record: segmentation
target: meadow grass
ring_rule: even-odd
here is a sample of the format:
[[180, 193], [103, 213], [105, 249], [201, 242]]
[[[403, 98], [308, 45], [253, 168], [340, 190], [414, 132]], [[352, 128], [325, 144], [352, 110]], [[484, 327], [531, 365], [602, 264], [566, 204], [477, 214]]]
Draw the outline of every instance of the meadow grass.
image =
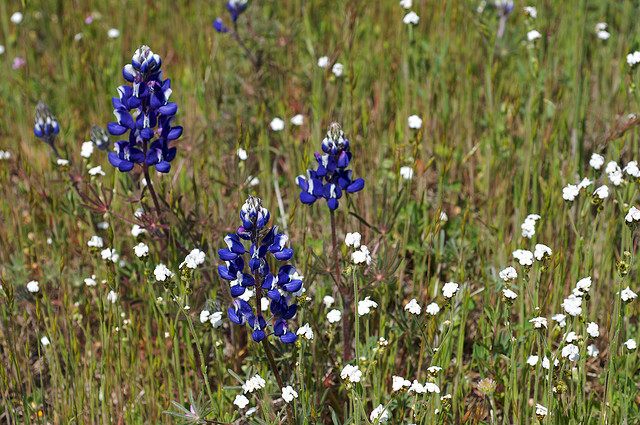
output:
[[[262, 65], [256, 66], [231, 36], [215, 32], [211, 22], [220, 15], [229, 23], [225, 2], [0, 2], [0, 71], [0, 148], [11, 156], [0, 160], [0, 314], [0, 423], [175, 423], [176, 403], [207, 415], [188, 423], [281, 423], [290, 405], [297, 424], [369, 424], [378, 405], [392, 424], [629, 424], [640, 423], [640, 357], [625, 342], [640, 336], [638, 300], [621, 301], [623, 288], [637, 291], [636, 222], [627, 226], [624, 218], [637, 200], [638, 177], [625, 170], [623, 184], [615, 185], [606, 164], [615, 160], [621, 167], [638, 158], [638, 76], [625, 57], [638, 48], [639, 7], [633, 0], [517, 3], [498, 39], [499, 12], [490, 4], [468, 1], [412, 1], [419, 24], [403, 24], [407, 11], [395, 1], [253, 1], [238, 20], [238, 30], [252, 55], [261, 54]], [[258, 196], [289, 239], [306, 290], [291, 328], [309, 323], [315, 338], [290, 345], [268, 338], [280, 374], [299, 396], [286, 404], [263, 347], [226, 317], [231, 301], [227, 283], [216, 273], [224, 236], [239, 226], [238, 212], [249, 194]], [[165, 77], [171, 78], [178, 125], [185, 127], [169, 174], [151, 173], [161, 208], [159, 218], [139, 169], [121, 174], [97, 148], [88, 160], [79, 154], [92, 126], [113, 122], [111, 99], [134, 50], [144, 44], [162, 56]], [[296, 177], [312, 167], [329, 124], [339, 122], [351, 143], [354, 175], [367, 181], [362, 192], [343, 197], [335, 216], [339, 252], [333, 256], [329, 210], [322, 199], [311, 206], [300, 204]], [[55, 146], [71, 165], [59, 167], [50, 148], [33, 135], [34, 107], [44, 100], [61, 125]], [[343, 244], [347, 232], [359, 232], [373, 257], [369, 266], [352, 264], [353, 248]], [[580, 280], [590, 276], [593, 283], [574, 318], [562, 307]], [[257, 373], [266, 380], [266, 388], [246, 395], [251, 403], [242, 409], [232, 403], [245, 382]], [[551, 248], [551, 256], [524, 267], [511, 255], [517, 248], [533, 251], [537, 243]], [[195, 248], [205, 251], [206, 261], [190, 275], [177, 270], [186, 253]], [[96, 234], [119, 253], [119, 262], [106, 261], [86, 244]], [[563, 188], [586, 177], [593, 181], [572, 201], [563, 200]], [[217, 329], [198, 319], [202, 310], [223, 311], [223, 325]], [[152, 271], [161, 262], [177, 274], [171, 285], [158, 282]], [[426, 392], [393, 389], [395, 376], [430, 387]], [[521, 225], [529, 214], [540, 214], [532, 238], [522, 237]], [[344, 322], [328, 323], [327, 312], [338, 308], [352, 325], [343, 339]], [[340, 377], [348, 362], [363, 373], [358, 383]], [[149, 258], [143, 261], [132, 250], [140, 241], [150, 246]], [[358, 303], [369, 296], [378, 306], [359, 316]], [[336, 278], [355, 296], [343, 306]], [[447, 299], [442, 291], [448, 281], [460, 285], [456, 294]], [[606, 21], [611, 38], [599, 39], [595, 26]], [[600, 202], [591, 194], [605, 183], [611, 192]], [[599, 171], [589, 165], [592, 152], [605, 156]], [[503, 280], [498, 273], [512, 265], [519, 277]], [[277, 116], [286, 122], [282, 131], [273, 131], [269, 124]], [[422, 312], [412, 315], [404, 307], [415, 298]], [[592, 338], [586, 330], [590, 321], [599, 324], [599, 336]], [[409, 128], [408, 118], [415, 114], [423, 120], [419, 129]], [[330, 72], [334, 61], [345, 65], [341, 77]], [[99, 164], [107, 175], [90, 176], [87, 170]], [[130, 233], [133, 223], [148, 229], [136, 238]], [[528, 17], [522, 6], [537, 6], [537, 18]], [[301, 127], [289, 122], [296, 113], [305, 116]], [[534, 317], [546, 317], [547, 325], [534, 329]], [[509, 303], [502, 289], [512, 289], [518, 297]], [[39, 281], [39, 293], [29, 292], [27, 282]], [[327, 70], [316, 65], [322, 55], [330, 59]], [[412, 179], [402, 177], [401, 167], [412, 167]], [[25, 16], [18, 24], [9, 19], [18, 10]], [[111, 27], [121, 31], [117, 39], [106, 36]], [[428, 304], [438, 304], [438, 314], [426, 313]], [[527, 40], [530, 30], [540, 31], [540, 39]], [[13, 70], [15, 56], [27, 63]], [[237, 156], [239, 147], [249, 154], [245, 161]], [[566, 324], [550, 318], [564, 312]], [[578, 353], [562, 355], [570, 344]], [[96, 287], [84, 283], [95, 274]], [[336, 257], [342, 274], [334, 275]]]

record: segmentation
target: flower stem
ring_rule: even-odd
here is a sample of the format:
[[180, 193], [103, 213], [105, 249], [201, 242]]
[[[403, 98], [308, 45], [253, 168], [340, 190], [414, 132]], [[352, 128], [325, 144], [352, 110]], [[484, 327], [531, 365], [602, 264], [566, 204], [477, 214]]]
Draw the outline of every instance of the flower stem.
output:
[[340, 268], [340, 264], [338, 260], [338, 247], [336, 235], [336, 231], [335, 214], [334, 210], [330, 210], [330, 220], [331, 230], [332, 248], [335, 271], [335, 279], [337, 283], [338, 289], [341, 295], [343, 310], [342, 318], [343, 350], [343, 362], [347, 362], [351, 358], [350, 323], [350, 316], [348, 311], [350, 303], [349, 288], [343, 287], [342, 282]]
[[[275, 377], [279, 387], [281, 394], [285, 385], [284, 384], [279, 372], [272, 353], [268, 343], [267, 338], [263, 338], [262, 343], [263, 347], [269, 363], [270, 368]], [[290, 403], [286, 403], [287, 419], [287, 423], [290, 425], [295, 425], [295, 419], [293, 409]]]

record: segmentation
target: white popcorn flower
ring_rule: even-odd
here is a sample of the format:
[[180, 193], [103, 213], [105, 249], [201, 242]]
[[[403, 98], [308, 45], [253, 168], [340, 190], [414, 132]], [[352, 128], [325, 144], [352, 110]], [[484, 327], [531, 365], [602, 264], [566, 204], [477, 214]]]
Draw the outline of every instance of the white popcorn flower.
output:
[[610, 174], [621, 170], [619, 166], [616, 161], [610, 161], [607, 165], [605, 169], [605, 173], [608, 174]]
[[517, 274], [516, 269], [510, 266], [500, 271], [499, 276], [503, 281], [508, 282], [517, 279]]
[[625, 221], [629, 223], [638, 222], [640, 221], [640, 210], [639, 210], [634, 206], [632, 206], [629, 210], [625, 217]]
[[109, 224], [110, 223], [102, 221], [104, 222], [99, 222], [97, 225], [98, 228], [102, 230], [105, 230], [109, 228]]
[[535, 412], [537, 416], [539, 416], [543, 417], [547, 415], [548, 411], [548, 409], [542, 405], [540, 404], [536, 404], [536, 408]]
[[330, 296], [331, 295], [327, 295], [323, 297], [323, 303], [326, 309], [330, 307], [334, 304], [335, 300], [334, 297]]
[[532, 30], [527, 33], [527, 40], [531, 42], [541, 38], [541, 33], [536, 30]]
[[149, 255], [149, 248], [146, 244], [141, 242], [137, 245], [134, 248], [135, 255], [140, 258], [144, 257]]
[[563, 199], [570, 202], [574, 201], [575, 199], [579, 194], [579, 190], [578, 186], [572, 184], [568, 184], [564, 189], [563, 187]]
[[607, 40], [609, 39], [611, 34], [608, 31], [604, 30], [599, 30], [601, 31], [597, 31], [597, 37], [602, 40]]
[[599, 337], [600, 333], [599, 332], [599, 327], [597, 323], [593, 322], [588, 322], [586, 330], [590, 337], [595, 338]]
[[340, 310], [335, 309], [330, 311], [327, 314], [327, 319], [330, 324], [336, 323], [340, 321], [342, 316], [342, 314]]
[[[6, 50], [4, 45], [0, 45], [0, 55], [2, 55], [5, 53], [5, 49]], [[4, 159], [2, 158], [0, 158], [0, 159]]]
[[111, 261], [116, 264], [119, 258], [119, 254], [116, 252], [115, 248], [113, 249], [105, 248], [107, 249], [102, 250], [101, 252], [101, 256], [103, 260], [107, 261]]
[[412, 0], [401, 0], [399, 3], [400, 6], [406, 9], [410, 9], [412, 6]]
[[453, 282], [449, 282], [444, 285], [442, 289], [443, 295], [446, 298], [451, 298], [456, 295], [457, 292], [459, 288], [458, 284]]
[[112, 29], [109, 29], [107, 34], [109, 38], [110, 38], [114, 39], [119, 37], [120, 36], [120, 32], [119, 30], [115, 28], [110, 28]]
[[154, 270], [155, 279], [158, 281], [164, 281], [168, 278], [172, 278], [175, 274], [169, 270], [165, 265], [161, 263], [156, 266]]
[[313, 340], [314, 338], [314, 334], [312, 329], [311, 328], [309, 323], [306, 323], [306, 324], [302, 326], [297, 330], [296, 335], [302, 336], [305, 339], [309, 340]]
[[368, 265], [371, 263], [372, 259], [370, 255], [370, 253], [368, 249], [365, 245], [361, 245], [359, 250], [355, 251], [352, 255], [352, 260], [355, 265], [365, 263]]
[[284, 121], [281, 119], [277, 117], [270, 122], [270, 126], [273, 131], [281, 131], [284, 129], [285, 125]]
[[416, 380], [415, 379], [408, 390], [409, 393], [412, 393], [423, 394], [427, 392], [426, 388]]
[[296, 114], [295, 116], [290, 119], [291, 124], [297, 126], [302, 126], [304, 122], [304, 116], [301, 114]]
[[345, 237], [345, 243], [347, 247], [359, 248], [361, 243], [361, 236], [358, 232], [354, 232], [352, 233], [347, 233]]
[[539, 356], [535, 355], [530, 355], [527, 360], [527, 364], [531, 366], [531, 367], [535, 367], [538, 362], [539, 358]]
[[579, 349], [576, 345], [572, 344], [567, 344], [569, 345], [564, 346], [561, 354], [563, 358], [567, 358], [571, 361], [575, 361], [579, 359]]
[[210, 312], [206, 310], [202, 310], [199, 317], [201, 323], [205, 323], [208, 321], [209, 321], [210, 316]]
[[543, 244], [536, 244], [535, 246], [534, 253], [534, 257], [539, 261], [543, 260], [543, 259], [551, 256], [552, 254], [552, 250], [547, 246]]
[[440, 393], [440, 388], [434, 383], [430, 382], [426, 382], [424, 386], [427, 391], [431, 393]]
[[422, 126], [423, 120], [417, 115], [412, 115], [408, 118], [408, 122], [409, 128], [414, 129], [420, 129]]
[[244, 409], [249, 403], [249, 399], [245, 396], [242, 394], [238, 394], [240, 395], [236, 395], [236, 396], [233, 403], [234, 405], [238, 406], [239, 409]]
[[615, 185], [613, 186], [618, 186], [622, 184], [624, 180], [624, 179], [623, 175], [621, 171], [616, 171], [608, 175], [609, 180]]
[[215, 312], [209, 316], [209, 321], [214, 328], [219, 328], [223, 323], [222, 319], [223, 317], [223, 313], [221, 312]]
[[397, 392], [411, 387], [411, 382], [399, 376], [393, 376], [392, 379], [392, 392]]
[[447, 212], [441, 211], [440, 213], [439, 220], [442, 222], [446, 222], [448, 221], [448, 217], [446, 213]]
[[103, 168], [99, 165], [97, 166], [92, 168], [88, 170], [88, 174], [92, 176], [100, 175], [104, 176], [107, 174], [101, 169]]
[[[550, 359], [545, 356], [542, 361], [542, 363], [541, 363], [543, 368], [549, 370], [550, 364]], [[559, 361], [557, 358], [554, 362], [554, 367], [556, 367], [559, 365]]]
[[517, 249], [512, 254], [513, 257], [517, 260], [518, 260], [519, 264], [525, 266], [530, 266], [533, 264], [534, 256], [532, 252], [527, 250]]
[[586, 188], [594, 183], [593, 182], [587, 178], [583, 178], [577, 186], [579, 190], [580, 189]]
[[631, 161], [627, 163], [628, 164], [624, 167], [623, 171], [629, 175], [635, 178], [640, 178], [640, 169], [638, 165], [637, 161]]
[[371, 412], [370, 417], [370, 421], [373, 423], [378, 423], [387, 422], [389, 418], [389, 414], [382, 404], [380, 404]]
[[337, 62], [333, 65], [332, 69], [332, 73], [337, 77], [338, 77], [342, 76], [344, 69], [344, 65], [338, 62]]
[[433, 302], [432, 301], [425, 309], [426, 313], [430, 315], [435, 316], [440, 310], [440, 309], [437, 303]]
[[90, 237], [92, 238], [88, 241], [87, 245], [90, 247], [97, 248], [102, 248], [103, 246], [103, 240], [101, 237], [93, 235], [95, 236]]
[[521, 225], [521, 233], [522, 237], [528, 238], [531, 239], [535, 234], [535, 228], [536, 222], [533, 220], [525, 220]]
[[85, 158], [90, 158], [93, 153], [94, 149], [94, 145], [92, 141], [87, 141], [82, 144], [81, 149], [81, 156]]
[[634, 51], [636, 52], [629, 53], [626, 57], [628, 65], [632, 67], [639, 63], [640, 63], [640, 51]]
[[328, 67], [329, 63], [329, 59], [327, 56], [323, 56], [319, 58], [317, 64], [319, 68], [325, 69]]
[[590, 289], [592, 285], [592, 281], [591, 276], [587, 277], [579, 280], [576, 284], [576, 289], [577, 289], [581, 292], [588, 292]]
[[377, 344], [381, 347], [387, 347], [389, 343], [384, 337], [380, 337], [378, 340]]
[[242, 148], [238, 148], [236, 154], [241, 161], [243, 161], [247, 160], [248, 156], [247, 152], [246, 150]]
[[594, 192], [593, 196], [603, 200], [609, 197], [609, 190], [607, 186], [605, 185], [601, 185], [601, 186], [597, 188]]
[[596, 153], [593, 153], [590, 159], [589, 164], [594, 169], [598, 170], [604, 165], [605, 159], [603, 156]]
[[15, 24], [19, 24], [22, 22], [23, 18], [23, 14], [20, 12], [14, 12], [11, 16], [10, 18], [11, 22]]
[[40, 341], [43, 346], [47, 346], [50, 345], [50, 341], [48, 337], [46, 335], [42, 337]]
[[599, 350], [595, 344], [590, 344], [587, 348], [587, 354], [592, 357], [597, 357], [599, 354]]
[[544, 317], [536, 317], [534, 318], [529, 320], [529, 322], [531, 322], [533, 324], [534, 328], [538, 329], [543, 328], [541, 327], [547, 328], [547, 319]]
[[421, 312], [421, 307], [418, 303], [416, 299], [414, 297], [404, 308], [404, 310], [409, 312], [410, 314], [419, 315]]
[[179, 268], [182, 269], [183, 265], [191, 269], [196, 269], [199, 265], [203, 264], [205, 260], [205, 253], [196, 248], [194, 249], [186, 256], [184, 261], [180, 264]]
[[141, 235], [141, 234], [146, 232], [147, 231], [139, 226], [140, 225], [134, 224], [132, 227], [131, 232], [132, 236], [133, 236], [136, 238]]
[[511, 300], [515, 300], [517, 298], [517, 294], [513, 291], [510, 289], [502, 289], [504, 298]]
[[399, 172], [402, 178], [406, 180], [411, 180], [413, 176], [413, 168], [409, 166], [404, 166], [400, 168]]
[[89, 287], [93, 287], [97, 285], [97, 283], [95, 279], [95, 275], [93, 275], [89, 278], [85, 278], [84, 281], [84, 283]]
[[38, 293], [40, 289], [39, 286], [39, 282], [34, 280], [29, 282], [26, 285], [28, 292], [33, 293]]
[[113, 304], [117, 302], [118, 297], [117, 293], [115, 291], [111, 290], [107, 295], [106, 299]]
[[637, 348], [637, 344], [635, 340], [631, 338], [626, 341], [625, 341], [623, 345], [625, 345], [628, 350], [631, 351], [635, 350]]
[[352, 383], [360, 382], [362, 376], [362, 372], [360, 371], [358, 366], [355, 366], [348, 364], [342, 370], [340, 375], [342, 380], [347, 380]]
[[551, 319], [557, 322], [558, 322], [558, 326], [563, 329], [566, 325], [566, 315], [562, 314], [554, 314]]
[[370, 313], [372, 309], [376, 309], [378, 305], [375, 301], [371, 300], [369, 296], [368, 295], [365, 299], [358, 302], [358, 306], [357, 310], [359, 316], [363, 316]]
[[574, 295], [569, 295], [569, 297], [565, 299], [563, 303], [561, 304], [563, 308], [566, 313], [572, 316], [577, 316], [581, 314], [582, 310], [581, 304], [583, 299]]
[[427, 368], [427, 370], [431, 375], [435, 375], [442, 370], [442, 368], [438, 366], [431, 366]]
[[403, 19], [403, 23], [407, 25], [414, 24], [412, 25], [417, 25], [419, 21], [419, 17], [415, 12], [411, 11], [412, 12], [407, 13]]
[[573, 341], [577, 341], [578, 337], [575, 331], [570, 331], [572, 332], [567, 333], [564, 338], [567, 343], [572, 343]]
[[595, 27], [595, 30], [598, 31], [606, 30], [608, 26], [608, 24], [604, 22], [599, 22], [601, 23], [597, 23]]
[[627, 302], [637, 298], [637, 294], [631, 290], [629, 286], [626, 287], [626, 288], [622, 290], [620, 294], [621, 298], [622, 301]]
[[526, 6], [524, 7], [523, 8], [524, 12], [529, 16], [534, 19], [537, 17], [537, 9], [534, 7], [530, 6]]
[[242, 387], [244, 394], [248, 393], [252, 393], [256, 391], [265, 387], [266, 381], [258, 374], [256, 374], [242, 385]]
[[295, 399], [298, 398], [298, 393], [294, 390], [292, 386], [287, 386], [282, 389], [282, 396], [286, 403], [289, 403]]

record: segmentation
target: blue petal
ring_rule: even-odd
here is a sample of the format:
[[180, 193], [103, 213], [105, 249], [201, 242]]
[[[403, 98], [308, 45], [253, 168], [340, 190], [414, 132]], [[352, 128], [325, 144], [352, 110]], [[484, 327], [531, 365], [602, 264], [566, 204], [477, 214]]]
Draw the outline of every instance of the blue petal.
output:
[[111, 135], [120, 135], [124, 134], [127, 130], [127, 128], [114, 122], [112, 123], [107, 124], [107, 129]]
[[337, 199], [333, 198], [327, 200], [327, 204], [330, 209], [333, 210], [337, 209], [339, 205], [339, 201]]
[[264, 339], [266, 335], [264, 331], [260, 330], [256, 330], [252, 333], [252, 337], [255, 342], [260, 342]]
[[286, 343], [292, 343], [296, 341], [297, 339], [297, 337], [295, 333], [291, 332], [288, 332], [281, 336], [280, 337], [281, 342]]
[[157, 163], [155, 167], [158, 172], [165, 173], [169, 172], [171, 168], [171, 164], [169, 162], [165, 161], [160, 161], [162, 162]]
[[347, 187], [347, 192], [352, 193], [357, 192], [363, 189], [365, 184], [365, 183], [364, 179], [360, 178], [359, 178]]
[[284, 248], [281, 252], [277, 252], [273, 254], [275, 258], [279, 260], [280, 261], [287, 261], [291, 259], [294, 253], [293, 249], [288, 248]]
[[245, 290], [245, 287], [241, 285], [232, 285], [230, 289], [231, 294], [234, 298], [244, 294]]
[[220, 259], [224, 261], [228, 261], [237, 258], [238, 254], [232, 252], [228, 249], [220, 249], [218, 252]]
[[304, 191], [300, 193], [300, 199], [302, 203], [307, 204], [312, 204], [315, 202], [317, 198], [313, 195], [310, 194], [305, 191]]
[[218, 266], [218, 273], [220, 277], [226, 280], [235, 280], [236, 278], [237, 277], [230, 273], [227, 267], [220, 265], [222, 266]]

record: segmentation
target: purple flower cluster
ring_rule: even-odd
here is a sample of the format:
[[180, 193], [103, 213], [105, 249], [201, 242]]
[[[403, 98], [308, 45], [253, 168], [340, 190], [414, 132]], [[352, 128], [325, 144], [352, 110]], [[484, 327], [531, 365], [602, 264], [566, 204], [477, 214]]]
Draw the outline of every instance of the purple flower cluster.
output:
[[56, 119], [51, 113], [47, 105], [42, 101], [37, 104], [36, 109], [35, 117], [34, 134], [48, 144], [52, 145], [53, 141], [60, 130], [59, 124]]
[[[134, 53], [131, 64], [125, 65], [122, 72], [124, 79], [133, 84], [118, 87], [119, 97], [112, 98], [116, 122], [109, 123], [107, 127], [110, 134], [118, 136], [129, 132], [128, 140], [117, 141], [114, 145], [114, 152], [109, 153], [109, 162], [123, 172], [129, 172], [137, 163], [155, 167], [157, 171], [165, 173], [171, 169], [170, 162], [176, 157], [176, 147], [170, 147], [171, 141], [179, 138], [182, 134], [182, 127], [172, 125], [178, 104], [167, 102], [172, 92], [169, 79], [162, 80], [161, 57], [153, 53], [148, 46], [141, 46]], [[137, 111], [134, 115], [130, 111]]]
[[[227, 8], [231, 16], [232, 21], [235, 23], [240, 15], [247, 9], [248, 4], [248, 0], [229, 0], [227, 3]], [[214, 22], [213, 26], [216, 31], [221, 33], [225, 33], [229, 32], [229, 28], [224, 25], [222, 18], [218, 17]]]
[[[219, 256], [226, 264], [218, 266], [218, 273], [221, 278], [229, 281], [231, 294], [234, 298], [233, 307], [228, 309], [228, 314], [231, 321], [240, 325], [248, 324], [252, 330], [252, 337], [257, 343], [272, 334], [285, 343], [295, 342], [297, 338], [294, 332], [289, 332], [287, 321], [295, 316], [297, 309], [297, 304], [290, 304], [291, 300], [303, 292], [302, 278], [291, 265], [282, 265], [277, 272], [271, 272], [269, 262], [270, 258], [280, 261], [289, 261], [295, 252], [286, 246], [289, 237], [282, 233], [278, 233], [278, 226], [267, 227], [270, 217], [269, 211], [262, 206], [262, 201], [258, 198], [250, 196], [242, 207], [240, 214], [242, 224], [235, 233], [227, 235], [224, 240], [228, 248], [219, 250]], [[261, 309], [261, 294], [264, 289], [269, 300], [271, 317], [266, 320]], [[255, 288], [256, 313], [244, 296], [249, 288]], [[273, 333], [267, 334], [267, 322], [273, 323]], [[247, 251], [243, 241], [249, 241], [251, 245]], [[243, 258], [248, 253], [248, 262]]]
[[352, 170], [347, 169], [352, 158], [349, 141], [344, 137], [344, 133], [338, 123], [332, 123], [329, 127], [327, 135], [322, 142], [323, 154], [316, 152], [315, 156], [318, 166], [316, 170], [308, 169], [305, 175], [297, 176], [297, 183], [301, 190], [300, 197], [301, 203], [312, 204], [318, 199], [322, 198], [326, 199], [328, 207], [332, 210], [338, 209], [340, 199], [344, 191], [351, 193], [357, 192], [363, 189], [365, 184], [364, 178], [352, 179]]

